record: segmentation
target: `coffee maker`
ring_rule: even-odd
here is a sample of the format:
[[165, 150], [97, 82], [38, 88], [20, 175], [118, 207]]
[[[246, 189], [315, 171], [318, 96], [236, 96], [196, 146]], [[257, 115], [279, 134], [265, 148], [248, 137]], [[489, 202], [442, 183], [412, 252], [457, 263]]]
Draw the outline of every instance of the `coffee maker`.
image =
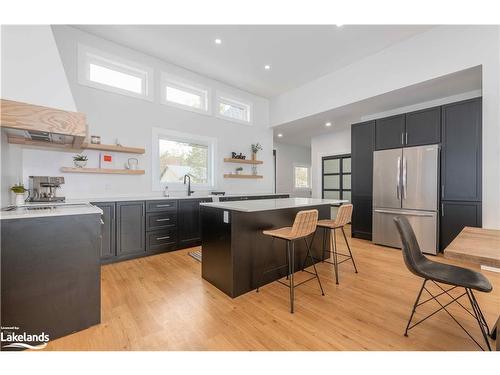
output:
[[64, 177], [36, 176], [29, 176], [29, 195], [28, 201], [33, 202], [64, 202], [66, 198], [62, 197], [58, 197], [56, 194], [57, 189], [60, 188], [63, 183], [64, 185]]

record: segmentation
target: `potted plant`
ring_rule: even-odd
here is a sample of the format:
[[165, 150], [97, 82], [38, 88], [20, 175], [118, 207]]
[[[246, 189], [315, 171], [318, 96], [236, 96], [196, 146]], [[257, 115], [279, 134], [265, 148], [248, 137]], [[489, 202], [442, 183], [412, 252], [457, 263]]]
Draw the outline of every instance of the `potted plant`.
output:
[[86, 155], [80, 154], [78, 154], [73, 157], [74, 163], [76, 167], [81, 168], [85, 167], [87, 164], [88, 158]]
[[235, 169], [235, 173], [239, 175], [243, 170], [243, 168], [242, 167], [238, 167]]
[[16, 197], [15, 204], [17, 206], [22, 206], [25, 202], [25, 200], [24, 195], [26, 191], [28, 191], [24, 186], [23, 184], [19, 183], [19, 184], [12, 186], [10, 190], [15, 193]]
[[262, 150], [264, 148], [259, 144], [261, 143], [251, 144], [252, 156], [252, 160], [256, 160], [256, 156], [258, 151]]

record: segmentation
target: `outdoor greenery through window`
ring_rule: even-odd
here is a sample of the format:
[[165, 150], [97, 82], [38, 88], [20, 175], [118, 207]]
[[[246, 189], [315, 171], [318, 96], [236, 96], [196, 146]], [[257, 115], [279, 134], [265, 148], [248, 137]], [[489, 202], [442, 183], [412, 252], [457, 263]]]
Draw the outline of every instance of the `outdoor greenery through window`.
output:
[[304, 166], [296, 166], [295, 168], [294, 166], [295, 184], [295, 188], [298, 189], [306, 189], [310, 187], [309, 184], [309, 168]]
[[189, 174], [193, 184], [209, 184], [209, 148], [207, 145], [163, 139], [159, 138], [159, 154], [160, 182], [165, 184], [174, 183], [182, 183], [184, 174]]

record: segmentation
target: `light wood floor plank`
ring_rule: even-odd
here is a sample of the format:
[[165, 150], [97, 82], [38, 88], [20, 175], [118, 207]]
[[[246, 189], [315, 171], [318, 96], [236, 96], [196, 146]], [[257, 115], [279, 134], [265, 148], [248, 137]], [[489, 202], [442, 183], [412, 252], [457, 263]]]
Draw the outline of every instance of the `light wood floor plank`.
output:
[[[408, 338], [402, 335], [421, 281], [406, 269], [400, 251], [374, 245], [367, 241], [352, 239], [352, 248], [360, 272], [356, 275], [349, 261], [340, 265], [340, 285], [335, 284], [333, 266], [323, 263], [318, 265], [326, 296], [321, 296], [318, 285], [314, 281], [297, 288], [295, 314], [289, 314], [288, 289], [276, 283], [264, 286], [259, 293], [251, 292], [232, 300], [200, 277], [202, 265], [187, 255], [191, 249], [102, 266], [102, 323], [83, 331], [50, 342], [46, 350], [477, 350], [476, 346], [443, 311], [411, 330]], [[494, 285], [494, 291], [488, 294], [476, 293], [488, 323], [493, 324], [500, 312], [500, 274], [482, 271]], [[452, 310], [479, 341], [481, 337], [475, 321], [459, 308], [453, 306]], [[417, 318], [437, 307], [430, 304], [419, 311]], [[478, 269], [471, 264], [452, 263]], [[437, 256], [438, 261], [449, 261]], [[306, 276], [297, 274], [297, 280]], [[340, 246], [345, 248], [345, 244], [340, 240]]]

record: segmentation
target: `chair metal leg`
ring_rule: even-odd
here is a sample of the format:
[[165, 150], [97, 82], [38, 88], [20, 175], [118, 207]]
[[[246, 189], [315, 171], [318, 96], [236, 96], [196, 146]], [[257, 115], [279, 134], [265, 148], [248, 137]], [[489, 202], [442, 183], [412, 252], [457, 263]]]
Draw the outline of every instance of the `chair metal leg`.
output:
[[350, 257], [354, 267], [355, 271], [355, 273], [359, 273], [358, 272], [353, 256], [347, 239], [344, 229], [344, 227], [341, 227], [342, 232], [349, 252]]
[[491, 351], [491, 347], [489, 341], [489, 330], [483, 315], [471, 289], [466, 289], [466, 291], [477, 322], [482, 334], [487, 346], [488, 350]]
[[287, 241], [288, 243], [288, 249], [289, 259], [290, 281], [290, 309], [291, 313], [294, 313], [294, 244], [295, 246], [294, 241]]
[[334, 268], [335, 272], [336, 282], [337, 286], [339, 283], [339, 277], [338, 272], [339, 274], [338, 263], [337, 253], [336, 234], [336, 230], [334, 229], [332, 229], [333, 235], [333, 246], [334, 244], [332, 251], [333, 249]]
[[314, 232], [313, 233], [312, 238], [309, 246], [305, 237], [304, 239], [306, 243], [307, 253], [302, 264], [301, 269], [303, 272], [306, 267], [306, 266], [308, 255], [311, 259], [313, 265], [314, 263], [314, 258], [312, 255], [311, 248], [314, 241], [315, 235], [316, 235], [316, 231]]
[[326, 251], [327, 239], [327, 228], [325, 227], [323, 227], [323, 232], [322, 247], [322, 251], [321, 262], [324, 263], [324, 255]]
[[[304, 239], [307, 249], [307, 253], [310, 258], [311, 258], [312, 264], [314, 271], [316, 277], [320, 287], [322, 295], [324, 296], [325, 295], [324, 293], [317, 269], [316, 269], [314, 260], [311, 254], [311, 248], [306, 239], [305, 237]], [[307, 256], [306, 254], [306, 258], [307, 260]], [[314, 240], [314, 237], [313, 238]], [[312, 244], [312, 241], [311, 242]]]
[[414, 315], [419, 301], [425, 286], [427, 279], [425, 279], [420, 290], [413, 306], [413, 308], [405, 331], [404, 336], [408, 337], [408, 330], [409, 328]]

